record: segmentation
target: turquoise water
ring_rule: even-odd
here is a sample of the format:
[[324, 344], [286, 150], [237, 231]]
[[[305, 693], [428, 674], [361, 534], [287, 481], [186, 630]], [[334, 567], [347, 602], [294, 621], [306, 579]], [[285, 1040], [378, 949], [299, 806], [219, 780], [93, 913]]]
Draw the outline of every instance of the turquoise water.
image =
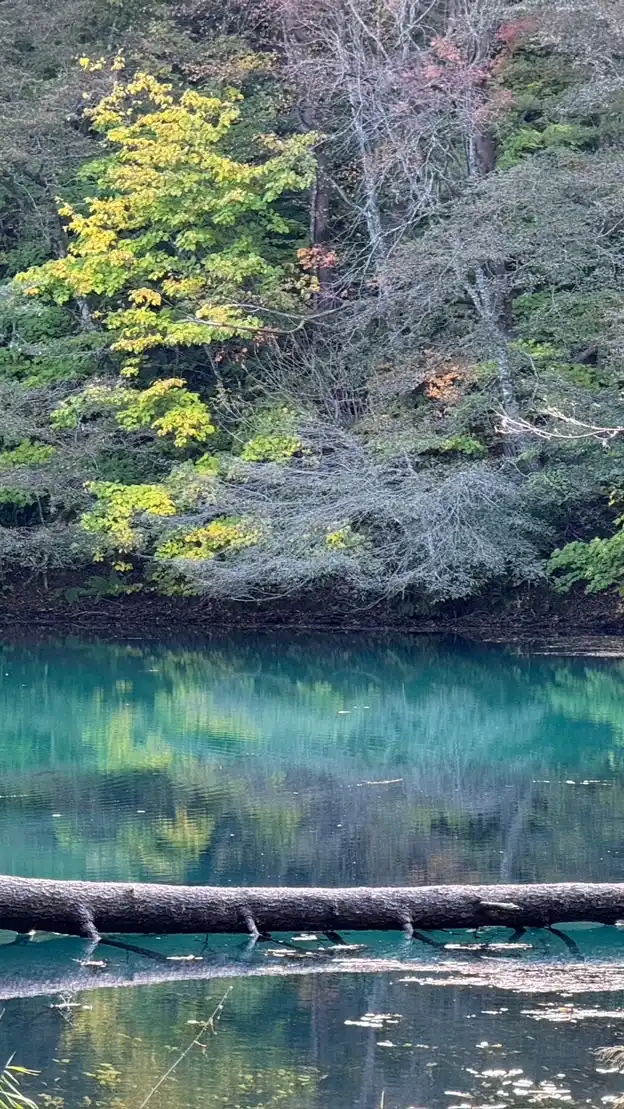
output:
[[[308, 637], [241, 636], [181, 647], [155, 643], [15, 642], [0, 646], [0, 872], [34, 876], [231, 884], [351, 884], [624, 879], [624, 662], [614, 659], [525, 656], [518, 649], [429, 640], [393, 643]], [[296, 941], [310, 955], [298, 958], [277, 943], [251, 950], [239, 939], [142, 940], [161, 960], [111, 947], [89, 956], [80, 941], [46, 937], [18, 946], [9, 934], [0, 948], [0, 1051], [41, 1072], [26, 1083], [41, 1104], [138, 1109], [152, 1087], [199, 1031], [199, 1041], [151, 1098], [154, 1109], [206, 1106], [246, 1109], [264, 1106], [393, 1109], [510, 1105], [596, 1104], [624, 1089], [624, 1078], [599, 1072], [594, 1048], [619, 1042], [623, 935], [616, 929], [577, 930], [573, 935], [594, 973], [592, 994], [566, 975], [548, 992], [529, 970], [557, 961], [566, 972], [575, 959], [557, 937], [531, 934], [531, 950], [506, 960], [447, 954], [392, 936], [369, 936], [350, 961], [336, 952], [318, 956], [326, 941]], [[216, 1032], [201, 1027], [225, 995]], [[387, 1018], [360, 1020], [369, 1011]]]

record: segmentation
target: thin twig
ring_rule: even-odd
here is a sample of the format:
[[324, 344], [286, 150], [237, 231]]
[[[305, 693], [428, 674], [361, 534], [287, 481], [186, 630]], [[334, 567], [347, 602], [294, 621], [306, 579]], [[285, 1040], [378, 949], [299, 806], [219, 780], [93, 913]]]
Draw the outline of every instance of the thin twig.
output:
[[529, 434], [541, 439], [550, 440], [562, 440], [573, 441], [591, 439], [606, 442], [624, 434], [624, 426], [603, 426], [580, 420], [554, 409], [544, 409], [539, 414], [561, 423], [573, 429], [567, 432], [561, 432], [555, 428], [536, 425], [527, 420], [520, 417], [513, 418], [505, 414], [500, 415], [498, 431], [503, 435], [512, 435]]
[[191, 1042], [162, 1076], [150, 1091], [139, 1107], [139, 1109], [144, 1109], [154, 1094], [179, 1065], [188, 1054], [194, 1046], [198, 1044], [205, 1031], [210, 1028], [213, 1032], [215, 1031], [214, 1022], [218, 1018], [226, 1000], [233, 987], [231, 985], [226, 991], [211, 1015], [201, 1026], [200, 1030]]

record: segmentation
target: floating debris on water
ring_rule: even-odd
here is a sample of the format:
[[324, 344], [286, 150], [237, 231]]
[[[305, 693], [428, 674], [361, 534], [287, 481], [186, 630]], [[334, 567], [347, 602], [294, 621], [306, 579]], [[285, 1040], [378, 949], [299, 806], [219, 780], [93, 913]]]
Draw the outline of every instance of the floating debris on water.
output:
[[357, 783], [357, 786], [371, 786], [378, 785], [399, 784], [405, 780], [402, 778], [393, 778], [395, 779], [375, 780], [366, 780]]
[[398, 1024], [401, 1019], [401, 1014], [376, 1014], [371, 1012], [367, 1012], [360, 1018], [356, 1020], [352, 1020], [348, 1019], [344, 1021], [344, 1025], [380, 1029], [386, 1024]]
[[624, 1010], [581, 1009], [571, 1005], [529, 1010], [522, 1010], [522, 1015], [527, 1016], [535, 1020], [546, 1020], [554, 1023], [571, 1022], [589, 1019], [624, 1019]]

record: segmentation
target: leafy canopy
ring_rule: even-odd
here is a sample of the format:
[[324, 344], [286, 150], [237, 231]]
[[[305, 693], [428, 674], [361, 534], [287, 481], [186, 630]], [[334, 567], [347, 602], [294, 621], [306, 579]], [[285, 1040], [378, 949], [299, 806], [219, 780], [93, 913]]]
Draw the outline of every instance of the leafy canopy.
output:
[[207, 525], [187, 532], [181, 531], [165, 541], [156, 549], [156, 558], [163, 560], [179, 559], [197, 561], [207, 561], [224, 552], [252, 546], [258, 542], [261, 536], [260, 529], [253, 521], [229, 517], [225, 517], [213, 521]]
[[[31, 296], [44, 294], [60, 305], [74, 298], [91, 298], [113, 339], [111, 347], [129, 357], [128, 371], [133, 373], [144, 353], [159, 347], [174, 348], [200, 345], [258, 331], [262, 326], [260, 305], [281, 298], [290, 267], [280, 241], [293, 230], [292, 223], [275, 209], [276, 199], [309, 187], [314, 177], [313, 135], [297, 135], [284, 139], [269, 135], [258, 140], [260, 158], [254, 162], [238, 162], [225, 153], [221, 146], [239, 117], [241, 94], [232, 91], [225, 100], [188, 90], [178, 97], [171, 85], [142, 72], [127, 83], [120, 82], [90, 113], [92, 127], [103, 136], [109, 154], [89, 167], [90, 179], [95, 179], [96, 195], [85, 197], [84, 212], [65, 204], [59, 212], [67, 221], [70, 243], [66, 256], [26, 270], [16, 281]], [[251, 301], [259, 310], [244, 307]]]
[[[240, 94], [232, 91], [222, 100], [190, 89], [177, 96], [170, 85], [142, 72], [129, 81], [121, 82], [88, 113], [93, 129], [103, 137], [105, 156], [85, 168], [83, 178], [96, 186], [81, 207], [61, 206], [69, 237], [67, 255], [20, 273], [15, 282], [28, 295], [59, 306], [80, 300], [110, 335], [110, 347], [124, 356], [123, 376], [136, 376], [150, 354], [161, 348], [204, 346], [261, 330], [263, 305], [289, 305], [296, 225], [277, 210], [276, 202], [311, 185], [314, 177], [313, 135], [256, 139], [257, 158], [249, 162], [237, 161], [222, 149], [240, 114]], [[54, 431], [71, 430], [105, 415], [112, 416], [119, 430], [131, 433], [147, 428], [182, 450], [205, 442], [215, 430], [210, 410], [200, 395], [189, 390], [183, 377], [169, 377], [135, 388], [124, 382], [93, 381], [57, 405], [50, 418]], [[93, 481], [86, 484], [96, 503], [81, 518], [81, 528], [97, 538], [96, 559], [113, 552], [137, 553], [147, 541], [142, 523], [176, 514], [180, 503], [164, 485]], [[256, 542], [256, 535], [242, 522], [216, 522], [161, 544], [158, 557], [207, 558], [224, 549]], [[5, 465], [31, 460], [32, 446], [27, 459], [5, 455]], [[299, 442], [287, 444], [289, 456]]]
[[83, 515], [81, 523], [84, 530], [98, 537], [104, 546], [97, 552], [96, 559], [101, 560], [106, 549], [112, 548], [123, 553], [135, 551], [141, 547], [143, 538], [142, 532], [135, 527], [137, 517], [165, 517], [175, 515], [176, 507], [169, 493], [162, 485], [152, 484], [126, 485], [114, 482], [90, 482], [88, 488], [97, 498], [94, 508]]
[[561, 592], [566, 592], [579, 582], [586, 582], [585, 592], [589, 594], [599, 593], [617, 586], [620, 593], [624, 595], [624, 515], [615, 520], [619, 530], [612, 536], [608, 538], [597, 537], [588, 542], [574, 541], [561, 548], [554, 551], [550, 558], [549, 567], [556, 588]]
[[149, 427], [161, 438], [171, 435], [175, 446], [183, 448], [193, 443], [203, 442], [215, 431], [208, 408], [197, 393], [188, 390], [182, 378], [170, 378], [154, 382], [151, 386], [141, 390], [122, 385], [90, 384], [80, 393], [67, 398], [52, 412], [52, 425], [58, 429], [75, 429], [83, 418], [109, 411], [114, 413], [118, 425], [127, 432]]

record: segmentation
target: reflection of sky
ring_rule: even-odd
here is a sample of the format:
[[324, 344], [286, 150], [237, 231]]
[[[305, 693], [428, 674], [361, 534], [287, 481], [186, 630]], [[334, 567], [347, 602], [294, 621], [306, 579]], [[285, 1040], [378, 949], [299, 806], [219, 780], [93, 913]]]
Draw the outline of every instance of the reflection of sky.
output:
[[70, 643], [5, 647], [0, 663], [0, 870], [26, 874], [230, 882], [434, 881], [514, 878], [619, 876], [624, 863], [624, 799], [620, 785], [620, 745], [624, 730], [621, 663], [602, 660], [522, 658], [504, 649], [416, 641], [407, 646], [354, 646], [339, 640], [247, 639], [189, 649]]

